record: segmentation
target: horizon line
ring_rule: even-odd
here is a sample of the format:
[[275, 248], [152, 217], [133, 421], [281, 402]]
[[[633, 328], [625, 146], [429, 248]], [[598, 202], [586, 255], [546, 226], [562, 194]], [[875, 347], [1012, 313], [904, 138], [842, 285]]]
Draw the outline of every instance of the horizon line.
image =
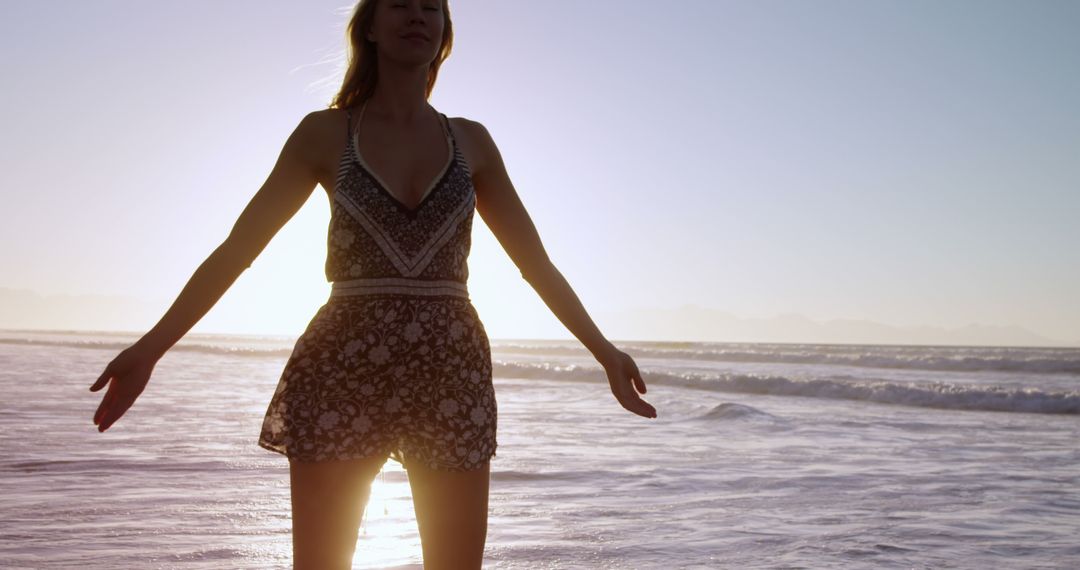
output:
[[[849, 342], [804, 342], [782, 341], [740, 341], [672, 340], [622, 339], [610, 339], [612, 343], [621, 343], [681, 344], [685, 343], [704, 344], [743, 344], [762, 345], [886, 347], [933, 348], [1016, 348], [1039, 349], [1080, 349], [1080, 342], [1064, 345], [1004, 345], [982, 344], [935, 344], [901, 343]], [[47, 333], [67, 335], [111, 335], [140, 336], [146, 331], [77, 329], [14, 329], [0, 327], [0, 333]], [[297, 335], [270, 333], [212, 332], [200, 332], [192, 331], [182, 336], [178, 344], [189, 336], [225, 336], [267, 338], [280, 337], [284, 340], [298, 338], [302, 332]], [[505, 342], [510, 341], [569, 342], [581, 344], [576, 338], [571, 336], [555, 338], [529, 337], [488, 337], [493, 341]]]

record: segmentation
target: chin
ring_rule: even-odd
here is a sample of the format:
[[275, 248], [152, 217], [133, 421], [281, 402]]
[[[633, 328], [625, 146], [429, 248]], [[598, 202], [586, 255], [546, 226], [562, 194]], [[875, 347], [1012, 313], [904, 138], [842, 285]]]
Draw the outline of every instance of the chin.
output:
[[394, 54], [389, 58], [396, 64], [405, 67], [421, 67], [425, 68], [431, 65], [434, 60], [434, 55], [430, 55], [425, 54], [422, 56], [414, 52], [415, 53], [401, 54]]

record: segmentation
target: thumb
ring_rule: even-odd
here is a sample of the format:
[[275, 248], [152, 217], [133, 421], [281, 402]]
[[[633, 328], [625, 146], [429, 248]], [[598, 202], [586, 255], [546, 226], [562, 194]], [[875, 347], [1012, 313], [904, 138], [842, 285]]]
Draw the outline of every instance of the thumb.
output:
[[96, 381], [89, 389], [91, 392], [95, 392], [99, 390], [107, 384], [112, 377], [113, 373], [110, 366], [106, 367], [105, 371], [102, 374]]

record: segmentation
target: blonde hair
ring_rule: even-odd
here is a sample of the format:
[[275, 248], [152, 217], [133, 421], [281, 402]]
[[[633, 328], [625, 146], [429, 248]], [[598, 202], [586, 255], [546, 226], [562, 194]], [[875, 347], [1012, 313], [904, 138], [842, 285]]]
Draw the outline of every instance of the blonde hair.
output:
[[[364, 102], [373, 94], [378, 78], [376, 46], [366, 38], [372, 25], [378, 0], [361, 0], [355, 8], [346, 29], [348, 63], [341, 88], [331, 101], [330, 108], [351, 108]], [[440, 46], [436, 56], [429, 66], [425, 97], [429, 99], [434, 87], [441, 64], [449, 57], [452, 45], [453, 31], [448, 4], [448, 0], [442, 0], [442, 13], [444, 17], [444, 25]]]

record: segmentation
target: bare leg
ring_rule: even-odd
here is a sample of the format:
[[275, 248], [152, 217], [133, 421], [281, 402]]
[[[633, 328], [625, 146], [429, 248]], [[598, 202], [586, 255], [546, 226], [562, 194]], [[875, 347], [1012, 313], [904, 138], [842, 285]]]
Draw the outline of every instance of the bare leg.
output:
[[291, 496], [292, 500], [294, 570], [322, 570], [351, 569], [363, 512], [370, 494], [372, 481], [386, 460], [386, 455], [345, 461], [311, 462], [290, 461]]
[[487, 526], [490, 464], [486, 462], [482, 468], [468, 472], [435, 470], [416, 462], [405, 466], [408, 473], [422, 545], [425, 570], [479, 570], [482, 565]]

